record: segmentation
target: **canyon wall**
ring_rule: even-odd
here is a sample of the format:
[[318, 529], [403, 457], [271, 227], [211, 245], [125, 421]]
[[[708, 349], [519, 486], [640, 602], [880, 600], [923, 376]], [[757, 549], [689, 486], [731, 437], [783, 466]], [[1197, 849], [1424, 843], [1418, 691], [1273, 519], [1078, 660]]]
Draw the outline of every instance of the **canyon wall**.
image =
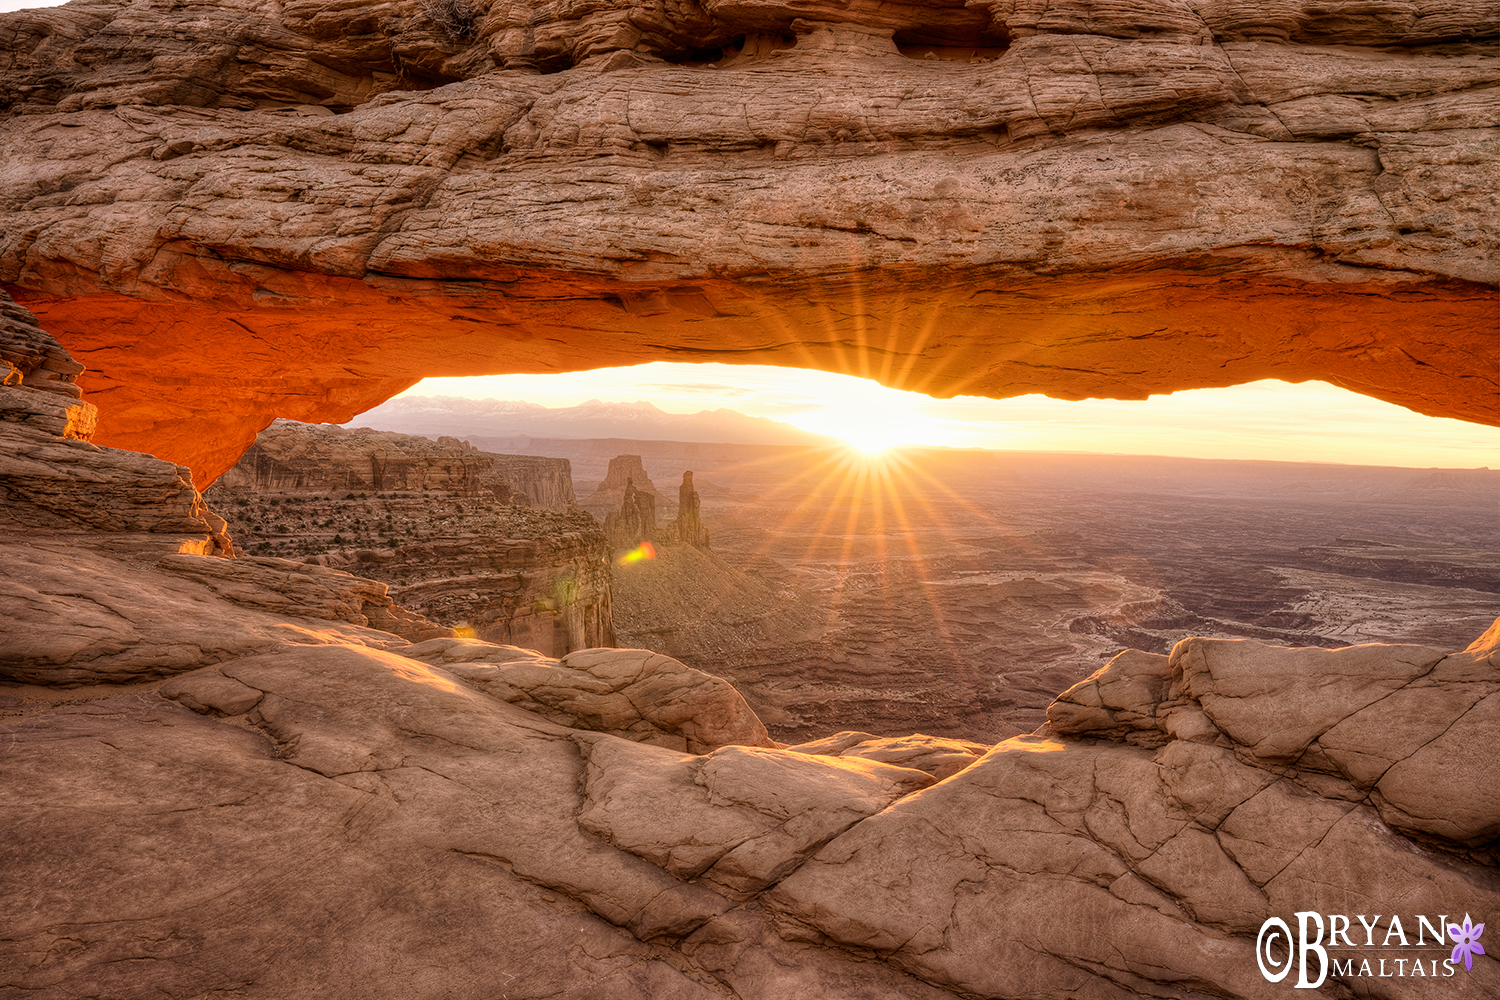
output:
[[[289, 557], [382, 581], [399, 604], [445, 625], [489, 641], [513, 644], [560, 656], [575, 650], [614, 645], [608, 545], [593, 517], [569, 503], [560, 511], [531, 506], [517, 484], [555, 500], [572, 500], [567, 460], [490, 455], [457, 440], [279, 421], [265, 431], [241, 460], [209, 491], [240, 551], [259, 556]], [[506, 472], [526, 477], [516, 484]]]
[[1206, 2], [898, 4], [605, 4], [537, 9], [473, 0], [454, 25], [417, 0], [276, 5], [224, 0], [171, 15], [121, 0], [0, 15], [6, 45], [0, 84], [0, 284], [33, 309], [87, 367], [90, 395], [109, 416], [103, 438], [190, 465], [200, 486], [228, 469], [273, 416], [340, 422], [426, 376], [564, 370], [658, 360], [725, 361], [823, 367], [930, 393], [1128, 397], [1266, 378], [1320, 379], [1431, 414], [1496, 423], [1494, 316], [1497, 309], [1495, 8], [1479, 0], [1367, 6]]
[[512, 496], [519, 496], [532, 505], [559, 512], [571, 509], [577, 502], [573, 487], [571, 465], [568, 459], [523, 455], [511, 455], [481, 452], [493, 462], [492, 470], [509, 488]]
[[264, 431], [219, 482], [224, 488], [260, 491], [407, 490], [438, 490], [473, 495], [481, 491], [481, 476], [494, 464], [481, 457], [477, 450], [463, 442], [439, 443], [425, 438], [363, 429], [348, 431], [338, 427], [306, 425], [291, 421], [277, 421]]
[[472, 496], [487, 495], [503, 503], [531, 504], [563, 513], [575, 503], [568, 459], [490, 454], [452, 437], [430, 438], [362, 428], [348, 429], [330, 425], [309, 425], [291, 421], [277, 421], [264, 431], [218, 484], [225, 489], [260, 491], [443, 491]]
[[607, 546], [596, 522], [584, 512], [547, 517], [542, 524], [511, 525], [511, 537], [497, 537], [481, 530], [447, 530], [428, 540], [374, 549], [359, 548], [327, 556], [327, 563], [376, 580], [394, 581], [390, 592], [401, 604], [438, 621], [465, 629], [485, 641], [515, 645], [558, 657], [577, 650], [616, 645], [612, 614], [611, 574]]

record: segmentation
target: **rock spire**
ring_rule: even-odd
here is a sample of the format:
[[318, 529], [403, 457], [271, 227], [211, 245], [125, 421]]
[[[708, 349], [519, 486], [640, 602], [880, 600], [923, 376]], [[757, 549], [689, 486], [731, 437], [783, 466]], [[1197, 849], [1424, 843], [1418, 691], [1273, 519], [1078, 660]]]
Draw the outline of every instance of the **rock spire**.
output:
[[685, 471], [679, 488], [677, 517], [665, 525], [662, 532], [662, 540], [668, 544], [688, 545], [705, 549], [709, 548], [709, 534], [701, 519], [701, 499], [693, 484], [693, 472]]

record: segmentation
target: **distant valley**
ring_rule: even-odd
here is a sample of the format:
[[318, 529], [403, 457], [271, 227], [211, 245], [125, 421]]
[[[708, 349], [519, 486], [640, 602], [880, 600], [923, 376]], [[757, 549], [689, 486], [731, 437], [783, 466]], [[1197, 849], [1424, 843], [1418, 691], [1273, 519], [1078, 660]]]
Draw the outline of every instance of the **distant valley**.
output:
[[1396, 641], [1459, 649], [1480, 635], [1500, 610], [1500, 471], [1440, 470], [1136, 457], [913, 450], [898, 453], [889, 465], [862, 462], [839, 450], [635, 442], [533, 442], [572, 462], [577, 483], [605, 451], [635, 450], [655, 482], [668, 483], [693, 470], [715, 556], [755, 585], [685, 588], [681, 604], [643, 616], [628, 598], [631, 575], [656, 572], [649, 564], [615, 570], [615, 617], [620, 642], [651, 646], [733, 681], [780, 739], [808, 739], [841, 729], [921, 732], [989, 742], [1035, 728], [1053, 694], [1088, 675], [1125, 647], [1164, 653], [1187, 635], [1245, 638], [1300, 647]]
[[[616, 455], [634, 454], [659, 489], [658, 511], [665, 520], [683, 472], [693, 471], [712, 548], [614, 567], [613, 615], [618, 643], [660, 650], [733, 682], [780, 740], [798, 742], [845, 729], [922, 732], [989, 743], [1036, 727], [1050, 698], [1128, 647], [1163, 653], [1187, 635], [1246, 638], [1286, 645], [1334, 646], [1365, 642], [1408, 642], [1460, 649], [1480, 634], [1500, 610], [1500, 471], [1432, 470], [1291, 463], [912, 449], [882, 462], [830, 447], [457, 433], [484, 452], [568, 459], [576, 495], [587, 504]], [[589, 508], [602, 522], [609, 505]]]

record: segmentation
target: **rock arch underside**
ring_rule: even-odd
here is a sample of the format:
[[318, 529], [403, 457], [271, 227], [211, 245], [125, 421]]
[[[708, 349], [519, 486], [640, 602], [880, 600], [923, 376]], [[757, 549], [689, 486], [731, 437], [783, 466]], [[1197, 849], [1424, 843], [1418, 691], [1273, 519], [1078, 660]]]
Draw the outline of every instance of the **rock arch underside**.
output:
[[1300, 650], [1227, 639], [1184, 639], [1168, 656], [1128, 650], [1053, 702], [1042, 730], [992, 747], [906, 734], [848, 733], [791, 749], [778, 744], [728, 683], [648, 650], [583, 650], [556, 657], [459, 636], [394, 604], [384, 585], [311, 563], [240, 557], [197, 491], [227, 470], [274, 417], [341, 422], [427, 376], [567, 370], [663, 359], [825, 367], [935, 394], [1136, 397], [1268, 378], [1321, 379], [1422, 412], [1497, 425], [1497, 4], [1456, 0], [1117, 0], [524, 2], [501, 0], [78, 0], [0, 20], [0, 549], [0, 992], [37, 997], [1182, 998], [1286, 996], [1259, 971], [1255, 935], [1269, 917], [1381, 914], [1368, 957], [1399, 977], [1333, 968], [1320, 991], [1334, 997], [1500, 996], [1496, 949], [1455, 966], [1424, 926], [1500, 914], [1500, 624], [1463, 651], [1392, 645]]
[[1123, 396], [1265, 379], [1322, 379], [1426, 413], [1496, 423], [1495, 4], [1480, 2], [1283, 3], [1209, 2], [734, 3], [238, 2], [84, 3], [5, 16], [0, 98], [11, 110], [0, 140], [0, 281], [90, 369], [83, 382], [106, 415], [101, 440], [190, 464], [202, 486], [228, 467], [272, 416], [341, 421], [427, 375], [566, 370], [664, 359], [756, 362], [840, 370], [935, 394]]

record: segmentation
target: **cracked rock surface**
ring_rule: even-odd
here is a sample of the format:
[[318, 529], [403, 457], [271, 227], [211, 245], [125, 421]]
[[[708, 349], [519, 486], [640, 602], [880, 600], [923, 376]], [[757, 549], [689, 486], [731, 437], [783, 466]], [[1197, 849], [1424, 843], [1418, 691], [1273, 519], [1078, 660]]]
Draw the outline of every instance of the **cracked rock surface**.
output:
[[[517, 995], [656, 997], [774, 996], [1271, 997], [1254, 964], [1253, 936], [1264, 918], [1312, 906], [1332, 913], [1395, 904], [1412, 913], [1492, 912], [1500, 899], [1493, 854], [1495, 809], [1482, 770], [1495, 766], [1493, 738], [1444, 759], [1467, 768], [1445, 782], [1389, 781], [1401, 766], [1423, 776], [1423, 750], [1386, 749], [1398, 761], [1378, 781], [1350, 779], [1314, 740], [1295, 762], [1257, 757], [1253, 734], [1121, 741], [1056, 731], [1004, 742], [945, 779], [883, 761], [733, 744], [692, 754], [562, 725], [503, 700], [497, 682], [476, 684], [464, 665], [392, 638], [385, 650], [327, 635], [325, 642], [230, 658], [159, 683], [86, 694], [82, 703], [50, 704], [29, 688], [7, 688], [4, 848], [4, 980], [46, 997], [228, 990], [268, 997], [317, 988], [335, 996], [492, 995], [485, 968], [516, 975]], [[1466, 651], [1441, 657], [1401, 691], [1496, 685], [1498, 629]], [[1422, 747], [1494, 724], [1493, 695], [1478, 699]], [[1356, 646], [1371, 676], [1388, 679], [1411, 671], [1409, 651]], [[1306, 652], [1250, 644], [1231, 653], [1274, 673]], [[1482, 958], [1464, 982], [1482, 993], [1500, 984], [1494, 961]], [[1386, 696], [1331, 726], [1380, 725], [1365, 713], [1401, 710]], [[1173, 685], [1192, 656], [1214, 658], [1218, 641], [1194, 651], [1189, 640], [1174, 654]], [[492, 646], [496, 660], [524, 652]]]

